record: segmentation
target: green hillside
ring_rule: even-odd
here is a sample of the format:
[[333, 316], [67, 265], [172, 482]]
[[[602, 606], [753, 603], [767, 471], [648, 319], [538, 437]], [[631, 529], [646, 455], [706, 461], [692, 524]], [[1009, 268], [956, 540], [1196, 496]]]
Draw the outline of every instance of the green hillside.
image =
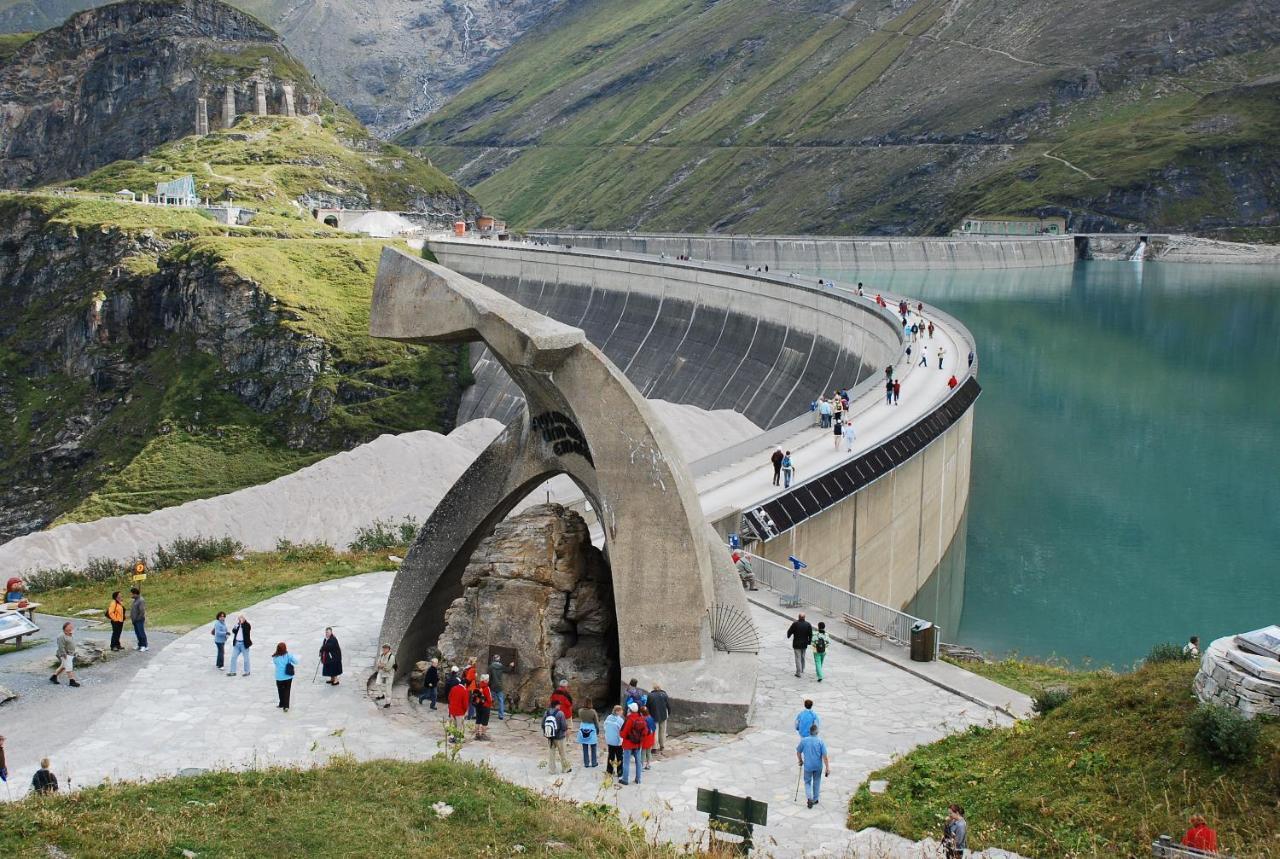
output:
[[1280, 193], [1275, 139], [1280, 127], [1280, 101], [1274, 77], [1280, 24], [1252, 17], [1246, 4], [1221, 0], [1089, 0], [1076, 4], [927, 0], [896, 4], [811, 0], [782, 4], [745, 0], [603, 0], [570, 4], [529, 33], [475, 83], [399, 142], [420, 147], [518, 225], [793, 232], [945, 232], [965, 212], [1062, 212], [1086, 228], [1129, 224], [1210, 231], [1223, 225], [1274, 225]]
[[[0, 194], [0, 241], [11, 251], [0, 263], [0, 404], [18, 418], [0, 438], [0, 539], [49, 523], [147, 511], [264, 482], [386, 432], [450, 428], [466, 367], [458, 350], [377, 342], [368, 336], [369, 305], [380, 252], [388, 242], [347, 235], [316, 221], [299, 199], [337, 200], [400, 209], [429, 198], [473, 206], [463, 190], [423, 160], [370, 138], [358, 123], [339, 112], [321, 119], [244, 118], [234, 128], [165, 144], [139, 160], [111, 164], [69, 184], [79, 192]], [[202, 195], [233, 200], [256, 211], [249, 226], [224, 226], [194, 209], [160, 208], [112, 199], [120, 188], [145, 190], [190, 171]], [[95, 292], [104, 302], [96, 328], [89, 309]]]

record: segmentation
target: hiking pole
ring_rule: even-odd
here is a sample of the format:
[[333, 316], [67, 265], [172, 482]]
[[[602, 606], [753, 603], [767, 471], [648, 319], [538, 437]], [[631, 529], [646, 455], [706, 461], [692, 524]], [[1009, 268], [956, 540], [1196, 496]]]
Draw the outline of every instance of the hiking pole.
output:
[[800, 787], [802, 775], [802, 766], [798, 765], [797, 768], [797, 782], [794, 800], [796, 802], [798, 802], [798, 798]]
[[313, 673], [313, 677], [312, 684], [314, 685], [318, 677], [318, 673], [320, 669], [320, 661], [318, 660], [315, 671]]

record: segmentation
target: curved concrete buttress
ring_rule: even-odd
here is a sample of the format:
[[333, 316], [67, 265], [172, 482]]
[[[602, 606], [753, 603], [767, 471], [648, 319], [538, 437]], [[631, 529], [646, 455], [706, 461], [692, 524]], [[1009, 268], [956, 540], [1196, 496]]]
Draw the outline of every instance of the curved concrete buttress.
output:
[[537, 485], [556, 474], [568, 474], [584, 491], [604, 528], [615, 598], [620, 663], [625, 674], [662, 666], [660, 678], [672, 697], [689, 704], [702, 728], [735, 730], [745, 726], [755, 686], [755, 660], [714, 650], [711, 631], [713, 605], [748, 613], [745, 598], [727, 561], [726, 550], [706, 526], [690, 474], [663, 425], [624, 375], [576, 328], [557, 322], [449, 269], [387, 247], [379, 265], [371, 315], [371, 335], [400, 341], [454, 343], [481, 340], [524, 395], [525, 406], [444, 496], [419, 533], [393, 584], [382, 626], [382, 640], [396, 646], [402, 673], [440, 637], [445, 609], [462, 593], [461, 574], [478, 543]]

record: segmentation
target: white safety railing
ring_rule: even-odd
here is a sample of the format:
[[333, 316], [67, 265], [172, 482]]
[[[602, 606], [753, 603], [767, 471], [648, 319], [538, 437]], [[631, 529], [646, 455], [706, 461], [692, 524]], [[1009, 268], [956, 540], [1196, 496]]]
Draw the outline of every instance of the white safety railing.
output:
[[[911, 627], [922, 620], [756, 555], [746, 553], [758, 583], [781, 594], [783, 605], [790, 607], [812, 606], [837, 619], [845, 615], [856, 618], [885, 636], [886, 640], [899, 645], [909, 646]], [[933, 659], [937, 659], [942, 630], [938, 627], [934, 642]]]

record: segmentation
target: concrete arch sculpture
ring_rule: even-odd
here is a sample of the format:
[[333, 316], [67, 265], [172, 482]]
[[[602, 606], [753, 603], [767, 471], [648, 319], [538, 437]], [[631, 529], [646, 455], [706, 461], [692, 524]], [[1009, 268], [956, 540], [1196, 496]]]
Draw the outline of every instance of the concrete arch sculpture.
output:
[[388, 247], [380, 260], [371, 313], [372, 336], [417, 343], [484, 342], [525, 395], [526, 407], [481, 454], [442, 499], [420, 531], [394, 581], [382, 627], [382, 640], [396, 645], [402, 670], [438, 640], [446, 608], [462, 594], [461, 571], [480, 541], [537, 485], [556, 474], [567, 474], [583, 489], [604, 529], [618, 614], [619, 657], [623, 672], [660, 680], [673, 698], [686, 704], [688, 724], [731, 731], [745, 726], [755, 681], [755, 655], [718, 652], [713, 646], [710, 621], [712, 605], [731, 605], [746, 613], [746, 602], [724, 549], [705, 522], [687, 469], [662, 425], [623, 374], [578, 329], [556, 322], [448, 269]]

